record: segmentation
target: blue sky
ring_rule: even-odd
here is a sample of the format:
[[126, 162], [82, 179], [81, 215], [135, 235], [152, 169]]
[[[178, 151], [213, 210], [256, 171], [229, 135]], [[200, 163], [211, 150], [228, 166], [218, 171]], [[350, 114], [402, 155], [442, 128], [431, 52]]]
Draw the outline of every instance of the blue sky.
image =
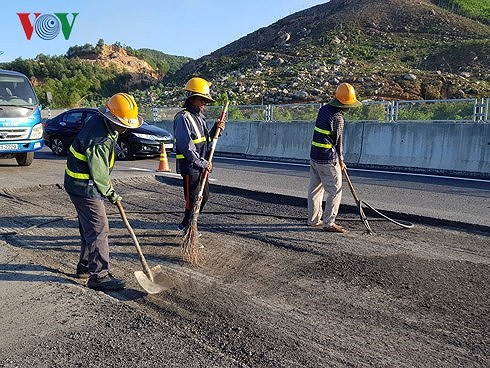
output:
[[[0, 54], [0, 62], [11, 61], [19, 57], [26, 59], [35, 57], [41, 53], [52, 56], [65, 54], [70, 46], [89, 43], [95, 45], [100, 38], [107, 44], [119, 43], [135, 48], [149, 48], [158, 50], [169, 54], [197, 58], [208, 54], [262, 27], [267, 26], [288, 15], [328, 1], [328, 0], [256, 0], [239, 1], [235, 0], [128, 0], [124, 1], [102, 0], [3, 0], [0, 16]], [[64, 36], [61, 28], [53, 30], [51, 25], [58, 23], [61, 27], [63, 23], [55, 13], [68, 13], [66, 18], [69, 34], [68, 41]], [[27, 28], [34, 27], [29, 41], [26, 32], [17, 13], [31, 13], [23, 18]], [[40, 37], [49, 33], [52, 38], [47, 40]], [[35, 19], [34, 13], [40, 13], [40, 18]], [[72, 13], [78, 13], [74, 23]], [[44, 29], [35, 27], [44, 25]]]

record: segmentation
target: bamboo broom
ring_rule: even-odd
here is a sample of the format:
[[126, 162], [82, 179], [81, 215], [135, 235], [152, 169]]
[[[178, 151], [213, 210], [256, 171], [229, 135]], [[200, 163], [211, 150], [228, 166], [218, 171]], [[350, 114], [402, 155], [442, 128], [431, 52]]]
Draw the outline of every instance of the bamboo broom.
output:
[[[204, 170], [201, 180], [199, 192], [191, 213], [190, 224], [186, 229], [183, 238], [182, 247], [183, 259], [188, 262], [193, 266], [201, 266], [204, 262], [204, 258], [201, 252], [198, 239], [198, 228], [197, 223], [201, 205], [203, 198], [203, 194], [206, 182], [209, 175], [209, 170]], [[218, 128], [215, 133], [208, 159], [208, 162], [212, 162], [214, 153], [221, 130]], [[219, 120], [224, 122], [228, 108], [229, 102], [226, 102], [222, 110]]]

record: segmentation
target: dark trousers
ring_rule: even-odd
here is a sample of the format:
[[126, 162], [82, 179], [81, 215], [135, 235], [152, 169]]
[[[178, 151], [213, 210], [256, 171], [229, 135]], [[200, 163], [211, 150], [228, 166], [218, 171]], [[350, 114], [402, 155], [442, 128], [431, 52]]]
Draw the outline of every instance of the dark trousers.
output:
[[[182, 226], [187, 227], [189, 224], [192, 212], [197, 199], [200, 188], [200, 184], [201, 174], [191, 174], [189, 175], [183, 175], [183, 184], [185, 203], [185, 208], [184, 217], [182, 221]], [[209, 195], [209, 186], [207, 179], [204, 188], [202, 201], [200, 207], [200, 211], [202, 211], [208, 199]]]
[[109, 229], [108, 221], [103, 200], [99, 199], [91, 199], [73, 196], [69, 195], [78, 215], [79, 227], [81, 237], [80, 264], [87, 265], [91, 275], [99, 277], [103, 277], [109, 273], [109, 245], [108, 241]]

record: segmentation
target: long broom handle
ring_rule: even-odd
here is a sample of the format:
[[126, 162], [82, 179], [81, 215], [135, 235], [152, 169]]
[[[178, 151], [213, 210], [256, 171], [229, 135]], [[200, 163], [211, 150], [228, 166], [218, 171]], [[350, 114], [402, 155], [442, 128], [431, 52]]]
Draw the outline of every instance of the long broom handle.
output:
[[[218, 142], [218, 138], [221, 132], [221, 128], [217, 128], [215, 134], [213, 138], [212, 145], [208, 159], [208, 162], [212, 161], [217, 143]], [[225, 121], [226, 116], [229, 104], [228, 100], [223, 107], [219, 118], [218, 121]]]
[[[214, 135], [210, 152], [207, 160], [208, 162], [212, 162], [215, 150], [221, 130], [220, 128], [217, 128]], [[201, 197], [203, 194], [206, 181], [209, 175], [209, 171], [205, 169], [201, 183], [201, 186], [197, 197]], [[229, 104], [228, 100], [223, 107], [222, 111], [219, 118], [219, 121], [224, 121], [228, 108]]]
[[143, 254], [137, 238], [134, 232], [127, 219], [127, 217], [120, 201], [117, 201], [116, 204], [117, 206], [122, 219], [126, 227], [130, 234], [137, 251], [138, 254], [145, 274], [152, 282], [153, 280], [154, 282], [152, 273], [149, 267]]

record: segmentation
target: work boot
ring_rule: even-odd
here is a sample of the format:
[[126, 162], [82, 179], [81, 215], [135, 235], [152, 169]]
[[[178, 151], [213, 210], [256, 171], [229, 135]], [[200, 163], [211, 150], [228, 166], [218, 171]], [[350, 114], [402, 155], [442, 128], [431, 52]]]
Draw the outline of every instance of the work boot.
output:
[[319, 228], [323, 227], [323, 222], [319, 221], [321, 222], [315, 223], [308, 223], [307, 225], [310, 227], [315, 228]]
[[89, 270], [87, 265], [80, 262], [77, 265], [76, 270], [76, 274], [77, 278], [84, 279], [86, 279], [90, 277], [90, 275]]
[[94, 275], [91, 275], [87, 283], [87, 287], [95, 290], [106, 291], [111, 291], [120, 290], [125, 287], [125, 281], [121, 279], [114, 278], [110, 273], [103, 277], [98, 277]]
[[334, 223], [334, 224], [322, 228], [322, 231], [328, 232], [341, 233], [345, 233], [346, 231], [343, 227]]

